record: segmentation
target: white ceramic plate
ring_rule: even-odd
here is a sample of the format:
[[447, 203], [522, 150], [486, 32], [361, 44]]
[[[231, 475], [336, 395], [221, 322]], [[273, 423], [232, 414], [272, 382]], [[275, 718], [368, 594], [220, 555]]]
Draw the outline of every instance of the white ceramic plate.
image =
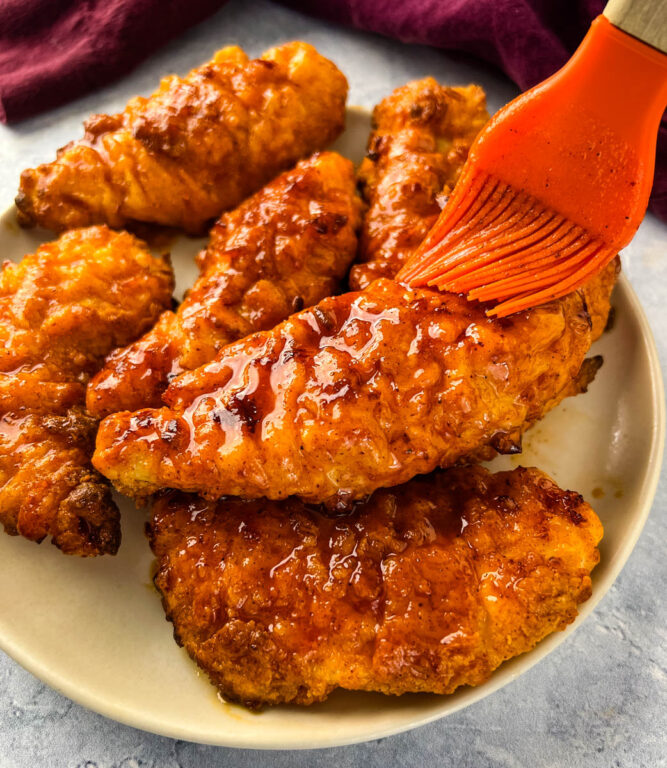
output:
[[[123, 540], [119, 556], [84, 560], [65, 557], [51, 546], [0, 535], [0, 647], [44, 682], [81, 704], [124, 723], [175, 738], [234, 747], [291, 749], [335, 746], [387, 736], [435, 720], [479, 700], [518, 677], [557, 646], [586, 617], [610, 587], [633, 548], [649, 512], [659, 474], [665, 426], [663, 385], [655, 347], [645, 316], [629, 284], [622, 276], [613, 296], [616, 324], [595, 346], [594, 352], [605, 356], [604, 366], [587, 394], [566, 401], [527, 435], [522, 456], [497, 459], [491, 466], [502, 468], [532, 464], [551, 474], [562, 487], [579, 490], [594, 506], [605, 526], [600, 565], [595, 569], [593, 595], [569, 630], [550, 636], [532, 651], [503, 665], [486, 684], [447, 696], [408, 695], [398, 698], [338, 691], [325, 703], [308, 708], [280, 707], [255, 715], [240, 707], [221, 702], [203, 674], [176, 645], [151, 580], [152, 557], [143, 534], [145, 514], [122, 498]], [[19, 230], [13, 208], [0, 218], [0, 256], [16, 261], [50, 236], [46, 232]], [[336, 147], [357, 162], [363, 153], [369, 128], [368, 113], [351, 109], [346, 132]], [[183, 238], [172, 249], [179, 293], [189, 285], [195, 273], [192, 257], [204, 242]]]

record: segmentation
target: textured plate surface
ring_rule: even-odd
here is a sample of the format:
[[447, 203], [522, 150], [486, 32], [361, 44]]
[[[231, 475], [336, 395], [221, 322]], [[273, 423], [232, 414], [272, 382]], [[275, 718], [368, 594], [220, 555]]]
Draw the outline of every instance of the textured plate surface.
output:
[[[81, 704], [126, 724], [176, 738], [228, 746], [274, 749], [312, 748], [339, 745], [384, 737], [440, 718], [480, 699], [515, 679], [557, 646], [588, 615], [610, 587], [631, 552], [648, 515], [658, 479], [664, 438], [664, 392], [654, 343], [645, 316], [628, 282], [622, 276], [612, 299], [617, 314], [614, 326], [595, 346], [593, 351], [604, 356], [605, 364], [587, 394], [566, 401], [526, 435], [523, 455], [498, 459], [490, 465], [495, 468], [534, 465], [550, 474], [563, 487], [579, 490], [594, 506], [605, 526], [600, 563], [593, 575], [593, 595], [569, 630], [548, 637], [531, 652], [504, 664], [486, 684], [447, 696], [409, 695], [397, 698], [337, 691], [327, 702], [310, 708], [282, 707], [256, 714], [220, 701], [210, 684], [173, 640], [151, 580], [152, 557], [142, 532], [146, 515], [122, 498], [123, 542], [118, 557], [83, 560], [65, 557], [51, 547], [0, 534], [0, 647], [39, 678]], [[0, 217], [0, 253], [3, 259], [17, 260], [51, 237], [47, 232], [19, 230], [13, 207]], [[368, 113], [354, 109], [349, 111], [348, 128], [335, 147], [358, 163], [364, 150], [369, 127]], [[179, 294], [192, 282], [195, 270], [192, 258], [205, 241], [182, 238], [171, 247]]]

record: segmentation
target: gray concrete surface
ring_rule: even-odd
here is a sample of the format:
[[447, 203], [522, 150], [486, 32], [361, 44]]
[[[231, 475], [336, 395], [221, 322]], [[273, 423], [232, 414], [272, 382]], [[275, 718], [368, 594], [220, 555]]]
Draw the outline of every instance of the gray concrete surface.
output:
[[[587, 622], [551, 655], [511, 685], [466, 710], [424, 728], [376, 742], [341, 749], [296, 753], [262, 753], [200, 746], [159, 737], [123, 726], [82, 708], [42, 684], [7, 657], [0, 653], [0, 768], [207, 768], [215, 766], [326, 766], [430, 766], [466, 768], [598, 768], [654, 768], [667, 765], [667, 567], [665, 558], [667, 487], [665, 470], [649, 522], [620, 578]], [[237, 43], [254, 55], [280, 41], [298, 38], [310, 41], [339, 64], [351, 82], [350, 102], [370, 106], [406, 80], [428, 74], [450, 83], [480, 82], [487, 90], [491, 109], [496, 109], [516, 93], [512, 84], [484, 66], [430, 49], [399, 44], [382, 38], [332, 27], [259, 0], [234, 0], [217, 14], [156, 54], [122, 82], [10, 129], [0, 127], [0, 208], [11, 203], [21, 169], [52, 158], [54, 149], [80, 133], [80, 121], [91, 112], [120, 109], [131, 95], [150, 92], [161, 75], [171, 71], [184, 73], [224, 44]], [[667, 359], [667, 227], [648, 216], [629, 251], [624, 267], [641, 299], [657, 339], [664, 372]]]

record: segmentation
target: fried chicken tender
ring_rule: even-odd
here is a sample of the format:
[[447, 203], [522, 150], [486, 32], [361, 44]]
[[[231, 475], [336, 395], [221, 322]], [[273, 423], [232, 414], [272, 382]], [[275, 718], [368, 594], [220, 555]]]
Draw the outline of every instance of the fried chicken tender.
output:
[[326, 299], [313, 308], [294, 315], [271, 331], [256, 333], [223, 349], [213, 362], [178, 377], [165, 392], [164, 401], [171, 407], [118, 413], [104, 419], [98, 433], [94, 464], [120, 491], [139, 498], [165, 487], [200, 493], [210, 499], [226, 495], [280, 499], [294, 494], [308, 501], [343, 506], [380, 488], [394, 486], [422, 473], [453, 464], [491, 442], [519, 433], [570, 392], [592, 340], [592, 331], [607, 315], [615, 271], [614, 263], [585, 289], [546, 305], [499, 320], [485, 317], [483, 306], [456, 295], [406, 287], [382, 278], [364, 291]]
[[293, 42], [268, 50], [260, 59], [249, 60], [239, 47], [222, 48], [210, 61], [183, 77], [167, 76], [151, 98], [134, 97], [121, 114], [93, 116], [84, 123], [85, 135], [58, 151], [57, 160], [23, 172], [16, 204], [22, 226], [37, 224], [56, 231], [102, 223], [119, 228], [135, 220], [177, 227], [199, 234], [207, 222], [238, 203], [301, 158], [327, 146], [343, 129], [347, 81], [335, 65], [306, 43]]
[[0, 278], [0, 520], [6, 531], [38, 542], [51, 535], [53, 543], [67, 554], [92, 555], [117, 552], [120, 536], [119, 515], [108, 484], [90, 465], [97, 423], [84, 409], [87, 378], [99, 367], [108, 351], [133, 339], [153, 323], [170, 301], [174, 281], [167, 261], [151, 256], [145, 245], [128, 234], [111, 232], [105, 226], [68, 232], [55, 242], [46, 244], [17, 264], [5, 262]]
[[356, 195], [353, 164], [337, 154], [328, 152], [312, 156], [276, 179], [232, 212], [223, 216], [213, 228], [208, 248], [197, 257], [202, 274], [176, 312], [164, 312], [156, 326], [133, 345], [112, 352], [103, 368], [90, 382], [87, 395], [88, 411], [99, 417], [118, 411], [162, 406], [161, 395], [175, 375], [209, 362], [224, 345], [258, 330], [270, 329], [295, 311], [314, 304], [337, 291], [355, 255], [362, 203]]
[[408, 692], [450, 693], [460, 686], [482, 684], [503, 661], [529, 650], [546, 635], [566, 627], [577, 615], [577, 606], [591, 595], [590, 572], [598, 562], [602, 525], [592, 508], [576, 493], [561, 490], [544, 474], [533, 468], [492, 474], [480, 467], [464, 467], [416, 480], [397, 488], [379, 491], [350, 515], [331, 517], [294, 499], [282, 502], [226, 500], [214, 502], [170, 491], [155, 502], [148, 536], [159, 567], [155, 579], [176, 638], [228, 699], [251, 707], [283, 703], [311, 704], [324, 699], [337, 687], [398, 695]]
[[360, 262], [351, 270], [350, 285], [352, 290], [364, 289], [377, 277], [394, 277], [434, 224], [441, 210], [440, 201], [451, 192], [465, 162], [470, 146], [488, 118], [483, 90], [477, 85], [453, 88], [442, 86], [430, 77], [399, 87], [375, 108], [373, 114], [373, 131], [369, 139], [367, 155], [358, 172], [359, 182], [369, 209], [364, 219], [360, 249]]

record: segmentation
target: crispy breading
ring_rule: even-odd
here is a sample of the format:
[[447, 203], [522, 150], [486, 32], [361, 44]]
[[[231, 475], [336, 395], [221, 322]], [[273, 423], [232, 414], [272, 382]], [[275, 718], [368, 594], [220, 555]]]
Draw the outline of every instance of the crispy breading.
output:
[[369, 138], [367, 155], [359, 168], [358, 177], [363, 196], [369, 205], [363, 224], [359, 259], [362, 263], [353, 268], [350, 275], [351, 290], [363, 289], [378, 277], [393, 277], [424, 238], [439, 216], [442, 201], [453, 189], [474, 139], [489, 117], [486, 107], [484, 91], [478, 86], [445, 87], [430, 77], [401, 86], [375, 107], [373, 114], [373, 131]]
[[93, 464], [122, 491], [138, 498], [164, 488], [174, 488], [214, 498], [224, 495], [278, 499], [292, 495], [337, 506], [363, 498], [378, 488], [394, 486], [422, 473], [453, 464], [482, 447], [515, 436], [571, 391], [591, 343], [593, 330], [607, 314], [615, 264], [585, 288], [562, 299], [500, 320], [487, 318], [483, 306], [455, 295], [407, 287], [379, 278], [364, 291], [325, 299], [313, 308], [296, 314], [271, 331], [256, 333], [223, 349], [211, 363], [177, 377], [163, 395], [169, 407], [113, 414], [101, 422]]
[[55, 231], [101, 223], [120, 228], [133, 221], [158, 223], [200, 233], [207, 222], [248, 196], [299, 159], [327, 146], [343, 130], [347, 82], [341, 72], [307, 43], [293, 42], [269, 50], [259, 59], [250, 60], [238, 46], [221, 49], [210, 61], [183, 77], [167, 76], [151, 98], [134, 97], [122, 113], [93, 115], [86, 121], [84, 138], [72, 142], [57, 152], [57, 160], [23, 172], [18, 196], [19, 220], [26, 227], [36, 223]]
[[115, 233], [103, 226], [68, 232], [57, 241], [43, 246], [17, 264], [6, 262], [0, 275], [0, 520], [6, 531], [38, 542], [50, 535], [55, 545], [68, 554], [91, 555], [116, 552], [120, 537], [119, 517], [108, 483], [90, 465], [97, 423], [84, 409], [86, 382], [112, 348], [129, 342], [153, 323], [172, 298], [173, 278], [168, 262], [150, 255], [145, 245], [126, 233]]
[[480, 467], [464, 467], [416, 480], [397, 488], [379, 491], [350, 515], [330, 517], [294, 499], [281, 502], [228, 500], [207, 502], [195, 496], [170, 492], [155, 501], [149, 535], [158, 566], [155, 581], [177, 638], [227, 699], [252, 707], [287, 702], [307, 704], [323, 700], [336, 687], [398, 695], [408, 692], [450, 693], [459, 686], [482, 684], [503, 661], [529, 650], [545, 636], [568, 625], [591, 592], [590, 572], [598, 562], [602, 525], [594, 512], [577, 493], [561, 490], [539, 470], [522, 468], [492, 475]]
[[90, 382], [87, 394], [87, 410], [100, 417], [116, 411], [161, 406], [161, 394], [175, 375], [210, 361], [223, 346], [254, 331], [271, 328], [297, 310], [315, 304], [323, 298], [337, 292], [356, 251], [361, 204], [356, 194], [352, 162], [328, 151], [309, 158], [283, 174], [218, 221], [212, 231], [208, 248], [198, 256], [201, 275], [176, 312], [164, 312], [156, 326], [134, 344], [111, 353], [102, 369]]

